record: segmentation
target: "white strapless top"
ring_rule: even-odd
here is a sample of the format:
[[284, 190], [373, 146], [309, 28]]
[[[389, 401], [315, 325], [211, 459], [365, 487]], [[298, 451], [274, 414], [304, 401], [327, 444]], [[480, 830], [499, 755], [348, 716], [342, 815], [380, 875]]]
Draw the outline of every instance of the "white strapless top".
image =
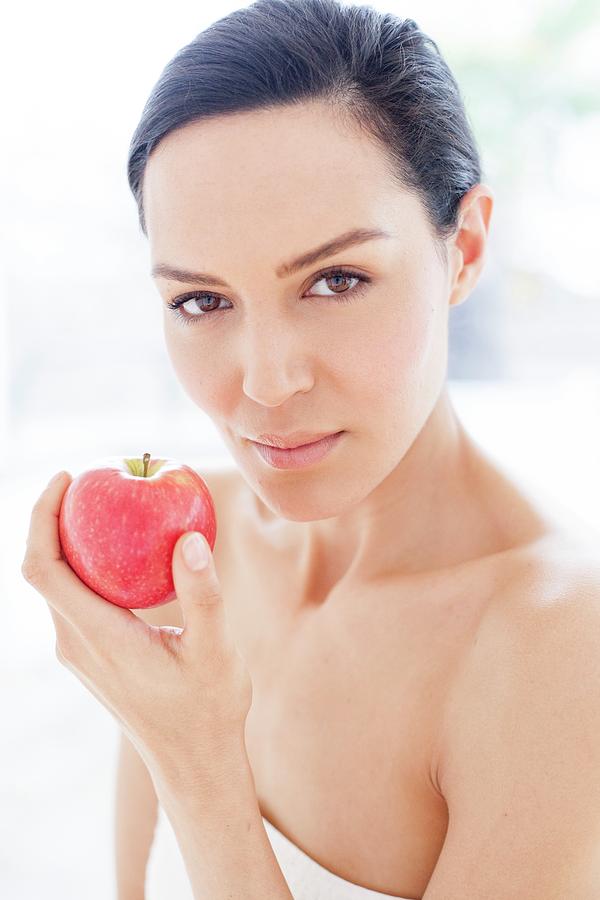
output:
[[[385, 897], [394, 900], [414, 900], [414, 898], [403, 898], [368, 889], [346, 880], [320, 865], [284, 835], [263, 816], [263, 822], [274, 852], [294, 900], [380, 900]], [[146, 872], [146, 900], [194, 900], [184, 862], [171, 824], [159, 803], [157, 824]]]

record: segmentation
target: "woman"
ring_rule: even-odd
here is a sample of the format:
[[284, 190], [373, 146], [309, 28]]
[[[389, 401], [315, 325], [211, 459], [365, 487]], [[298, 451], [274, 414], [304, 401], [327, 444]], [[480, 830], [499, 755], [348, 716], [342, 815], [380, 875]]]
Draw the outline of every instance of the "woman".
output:
[[[128, 172], [163, 306], [167, 347], [179, 379], [192, 400], [213, 419], [240, 470], [219, 477], [221, 537], [216, 562], [227, 610], [252, 678], [253, 699], [245, 739], [264, 818], [305, 855], [292, 854], [293, 872], [310, 873], [305, 896], [316, 896], [317, 874], [309, 859], [357, 886], [405, 898], [597, 896], [600, 872], [586, 868], [593, 848], [600, 849], [599, 791], [583, 784], [591, 769], [581, 731], [566, 739], [554, 719], [578, 699], [589, 728], [600, 718], [590, 719], [574, 675], [589, 672], [578, 660], [586, 624], [598, 627], [598, 611], [584, 590], [590, 566], [555, 520], [487, 458], [459, 422], [446, 389], [448, 311], [469, 297], [483, 266], [493, 202], [455, 80], [432, 41], [409, 19], [333, 2], [258, 2], [211, 25], [167, 64], [147, 103], [131, 143]], [[289, 446], [342, 431], [324, 456], [306, 464], [252, 442]], [[342, 898], [345, 886], [333, 881], [330, 896]], [[335, 243], [357, 229], [361, 242]], [[154, 851], [165, 835], [176, 846], [167, 820]], [[213, 274], [201, 281], [176, 269]], [[150, 615], [167, 623], [164, 607]]]
[[[493, 203], [457, 84], [433, 41], [411, 20], [330, 0], [259, 0], [211, 25], [174, 56], [151, 93], [131, 142], [128, 172], [162, 305], [167, 349], [183, 388], [217, 426], [238, 467], [209, 476], [220, 528], [214, 556], [226, 617], [252, 681], [252, 704], [245, 722], [245, 742], [262, 823], [274, 853], [258, 852], [241, 830], [229, 847], [227, 833], [240, 817], [158, 818], [156, 778], [124, 733], [118, 775], [116, 845], [119, 900], [141, 898], [149, 853], [147, 898], [243, 897], [346, 898], [590, 898], [600, 896], [600, 670], [597, 651], [600, 630], [598, 558], [549, 511], [515, 484], [468, 434], [456, 415], [446, 385], [448, 312], [470, 296], [483, 268]], [[149, 623], [182, 626], [180, 603], [137, 614]]]

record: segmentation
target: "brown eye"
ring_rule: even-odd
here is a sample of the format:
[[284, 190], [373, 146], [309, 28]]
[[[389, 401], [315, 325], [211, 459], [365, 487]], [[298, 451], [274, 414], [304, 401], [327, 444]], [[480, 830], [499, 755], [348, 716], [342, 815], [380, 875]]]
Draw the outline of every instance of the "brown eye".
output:
[[184, 309], [181, 311], [176, 312], [176, 317], [180, 318], [186, 323], [192, 319], [196, 319], [201, 318], [208, 314], [219, 310], [218, 305], [223, 298], [217, 295], [206, 292], [193, 292], [193, 293], [185, 295], [167, 303], [169, 309], [177, 310], [185, 304], [191, 301], [195, 301], [195, 312], [190, 312]]
[[[203, 312], [211, 312], [215, 310], [218, 306], [220, 299], [215, 295], [200, 295], [199, 297], [190, 299], [195, 299], [199, 309]], [[205, 300], [208, 304], [208, 306], [203, 304]], [[210, 305], [212, 302], [212, 306]]]
[[[342, 279], [341, 283], [339, 283], [333, 288], [329, 288], [334, 292], [331, 294], [318, 294], [314, 295], [325, 299], [328, 297], [337, 296], [337, 302], [350, 302], [367, 287], [371, 280], [366, 276], [356, 272], [349, 270], [337, 268], [319, 273], [313, 283], [313, 287], [321, 281], [331, 281], [335, 279]], [[349, 279], [359, 282], [355, 285], [350, 287], [345, 286]]]
[[[174, 311], [175, 316], [187, 325], [200, 319], [208, 317], [217, 313], [227, 312], [231, 307], [219, 307], [219, 303], [226, 298], [207, 292], [195, 291], [174, 299], [165, 305]], [[342, 280], [334, 288], [330, 288], [332, 294], [312, 294], [312, 296], [326, 300], [330, 297], [336, 297], [336, 303], [349, 303], [368, 286], [371, 280], [368, 276], [349, 270], [337, 268], [320, 272], [313, 281], [310, 290], [321, 281]], [[191, 300], [195, 301], [195, 312], [189, 312], [182, 307]], [[356, 280], [358, 284], [347, 288], [346, 284], [350, 280]]]
[[347, 286], [347, 282], [351, 280], [359, 280], [358, 276], [353, 276], [349, 273], [341, 272], [337, 272], [329, 275], [320, 277], [318, 283], [321, 281], [330, 282], [337, 279], [342, 281], [330, 289], [336, 293], [344, 293], [349, 289]]

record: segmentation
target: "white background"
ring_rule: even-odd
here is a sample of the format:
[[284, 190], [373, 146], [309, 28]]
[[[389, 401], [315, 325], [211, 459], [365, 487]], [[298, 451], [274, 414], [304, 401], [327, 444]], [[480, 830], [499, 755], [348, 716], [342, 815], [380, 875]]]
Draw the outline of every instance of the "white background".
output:
[[[148, 254], [125, 173], [128, 144], [147, 96], [170, 57], [212, 21], [241, 3], [112, 3], [93, 6], [62, 2], [13, 5], [5, 16], [0, 52], [3, 84], [2, 119], [0, 307], [0, 593], [3, 633], [0, 661], [0, 697], [3, 725], [0, 747], [0, 895], [15, 900], [103, 900], [113, 896], [113, 819], [116, 724], [103, 707], [54, 656], [55, 633], [45, 601], [19, 575], [31, 509], [51, 474], [65, 468], [74, 475], [99, 455], [154, 453], [176, 457], [203, 468], [229, 459], [212, 424], [183, 393], [171, 370], [163, 344], [158, 297], [148, 275]], [[600, 108], [575, 118], [569, 105], [548, 103], [537, 120], [513, 83], [492, 79], [493, 101], [480, 96], [481, 80], [469, 80], [468, 61], [478, 54], [509, 66], [524, 46], [533, 57], [545, 38], [535, 30], [541, 10], [560, 12], [594, 4], [504, 2], [500, 8], [464, 0], [420, 3], [372, 3], [377, 8], [414, 18], [436, 41], [462, 86], [497, 199], [486, 272], [453, 324], [450, 379], [452, 397], [466, 427], [527, 490], [552, 499], [589, 528], [600, 530], [600, 295], [598, 276], [598, 215], [600, 188], [595, 164], [600, 146]], [[576, 83], [598, 93], [598, 12], [573, 45], [565, 37], [562, 64], [538, 51], [545, 98]], [[516, 167], [507, 165], [516, 141], [521, 143]]]

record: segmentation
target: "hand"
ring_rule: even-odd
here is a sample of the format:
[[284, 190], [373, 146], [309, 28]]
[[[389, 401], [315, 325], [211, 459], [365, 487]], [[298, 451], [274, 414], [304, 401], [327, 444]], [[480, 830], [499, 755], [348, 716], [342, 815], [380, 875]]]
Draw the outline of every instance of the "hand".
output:
[[182, 791], [199, 780], [203, 768], [209, 775], [220, 774], [230, 752], [234, 754], [244, 747], [245, 721], [252, 702], [252, 681], [230, 633], [210, 548], [202, 538], [208, 552], [208, 566], [193, 572], [186, 564], [183, 554], [184, 532], [176, 542], [172, 560], [173, 580], [184, 618], [184, 629], [147, 624], [129, 610], [117, 606], [99, 596], [80, 580], [62, 555], [58, 529], [58, 517], [62, 499], [71, 478], [68, 472], [61, 472], [50, 482], [33, 507], [25, 557], [21, 569], [24, 578], [46, 599], [55, 625], [57, 657], [109, 711], [137, 749], [152, 774], [178, 784]]

